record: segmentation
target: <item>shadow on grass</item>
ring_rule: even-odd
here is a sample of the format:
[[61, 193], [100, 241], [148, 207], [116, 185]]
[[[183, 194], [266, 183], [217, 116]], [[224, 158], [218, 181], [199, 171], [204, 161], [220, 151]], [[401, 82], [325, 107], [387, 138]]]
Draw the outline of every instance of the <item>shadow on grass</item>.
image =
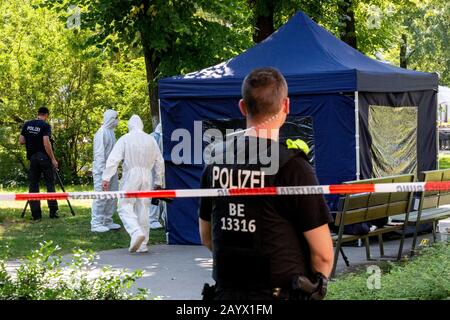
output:
[[[53, 243], [61, 247], [61, 253], [71, 253], [74, 248], [97, 251], [121, 248], [125, 248], [129, 246], [129, 237], [123, 227], [117, 231], [112, 231], [104, 233], [94, 233], [90, 231], [90, 218], [91, 220], [90, 208], [73, 206], [76, 215], [72, 216], [67, 205], [60, 204], [59, 219], [50, 219], [46, 213], [46, 208], [43, 203], [43, 219], [39, 222], [32, 222], [30, 211], [28, 210], [24, 219], [20, 217], [22, 209], [12, 209], [0, 208], [0, 257], [6, 256], [10, 259], [19, 258], [26, 256], [33, 250], [38, 249], [40, 243], [44, 241], [53, 241]], [[150, 244], [158, 244], [165, 243], [165, 233], [163, 228], [159, 230], [151, 230], [150, 235]], [[115, 214], [114, 221], [122, 225], [119, 217]]]

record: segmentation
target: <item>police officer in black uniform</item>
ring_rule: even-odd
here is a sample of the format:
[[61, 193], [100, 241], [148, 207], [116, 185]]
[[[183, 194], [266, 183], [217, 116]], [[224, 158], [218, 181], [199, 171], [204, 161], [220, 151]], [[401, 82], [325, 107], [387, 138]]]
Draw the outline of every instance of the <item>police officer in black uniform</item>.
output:
[[[200, 199], [199, 222], [201, 241], [213, 252], [213, 277], [216, 282], [215, 288], [204, 287], [204, 295], [216, 300], [323, 299], [326, 293], [326, 284], [332, 268], [333, 250], [328, 223], [332, 222], [327, 206], [322, 195], [283, 195], [279, 196], [256, 196], [204, 198]], [[278, 70], [271, 68], [262, 68], [252, 71], [245, 79], [242, 86], [242, 99], [239, 104], [240, 110], [246, 118], [247, 128], [243, 134], [235, 136], [214, 148], [211, 162], [206, 166], [202, 177], [201, 188], [253, 188], [277, 186], [312, 186], [318, 184], [314, 171], [302, 149], [292, 149], [278, 142], [279, 129], [283, 124], [289, 111], [286, 80]], [[233, 159], [231, 164], [224, 159]], [[230, 153], [233, 157], [225, 157]], [[267, 157], [271, 163], [269, 168]]]
[[[44, 176], [47, 192], [55, 192], [54, 172], [58, 167], [58, 163], [54, 155], [51, 143], [51, 126], [46, 122], [49, 116], [49, 110], [45, 106], [38, 109], [38, 115], [37, 119], [28, 121], [23, 125], [19, 139], [20, 144], [25, 144], [27, 154], [27, 158], [30, 162], [29, 175], [29, 192], [34, 193], [39, 192], [39, 182], [42, 174]], [[41, 210], [40, 201], [29, 201], [33, 220], [40, 220], [42, 216]], [[48, 205], [50, 213], [50, 218], [58, 218], [58, 205], [56, 200], [48, 200]]]

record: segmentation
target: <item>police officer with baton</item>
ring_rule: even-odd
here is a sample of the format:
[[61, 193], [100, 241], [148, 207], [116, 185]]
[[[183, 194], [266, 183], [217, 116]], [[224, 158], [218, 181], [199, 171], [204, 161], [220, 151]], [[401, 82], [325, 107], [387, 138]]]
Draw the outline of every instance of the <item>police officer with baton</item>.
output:
[[[332, 220], [327, 206], [322, 195], [283, 195], [277, 196], [228, 197], [206, 198], [200, 199], [199, 226], [202, 243], [213, 252], [213, 277], [216, 282], [215, 286], [205, 285], [203, 295], [205, 300], [316, 300], [325, 298], [328, 278], [332, 269], [333, 253], [332, 241], [328, 225]], [[253, 71], [245, 78], [242, 87], [242, 99], [239, 103], [239, 107], [247, 122], [247, 129], [214, 148], [212, 160], [205, 168], [200, 188], [254, 188], [280, 186], [318, 185], [317, 178], [302, 148], [292, 148], [278, 142], [279, 129], [284, 123], [289, 112], [289, 103], [287, 83], [282, 74], [274, 68], [261, 68]], [[232, 163], [224, 159], [234, 159]], [[269, 169], [267, 158], [271, 163]]]
[[[47, 122], [49, 115], [49, 110], [45, 107], [41, 107], [38, 111], [37, 119], [28, 121], [23, 125], [19, 139], [19, 143], [26, 146], [27, 158], [30, 162], [29, 175], [29, 192], [34, 193], [39, 192], [39, 182], [42, 174], [44, 176], [47, 192], [55, 192], [54, 171], [58, 169], [58, 163], [54, 155], [51, 143], [51, 127]], [[29, 201], [33, 220], [39, 221], [42, 217], [40, 201]], [[58, 209], [58, 205], [56, 200], [48, 200], [48, 205], [50, 213], [50, 218], [59, 218], [57, 213]]]

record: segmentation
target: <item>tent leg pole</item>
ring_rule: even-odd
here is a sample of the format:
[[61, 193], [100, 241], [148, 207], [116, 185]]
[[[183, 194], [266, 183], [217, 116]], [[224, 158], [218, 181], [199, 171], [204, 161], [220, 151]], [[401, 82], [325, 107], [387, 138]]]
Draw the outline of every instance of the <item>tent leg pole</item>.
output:
[[355, 140], [356, 170], [356, 180], [360, 180], [360, 151], [359, 130], [359, 99], [358, 95], [359, 95], [358, 91], [355, 91], [355, 100], [354, 98], [355, 104]]

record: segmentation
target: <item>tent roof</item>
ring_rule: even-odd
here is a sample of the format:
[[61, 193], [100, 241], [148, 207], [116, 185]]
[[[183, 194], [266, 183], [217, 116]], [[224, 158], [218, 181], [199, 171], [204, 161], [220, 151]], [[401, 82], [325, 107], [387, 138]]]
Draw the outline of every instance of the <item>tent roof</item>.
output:
[[290, 94], [340, 92], [364, 91], [373, 92], [393, 92], [438, 89], [438, 76], [434, 73], [426, 73], [413, 71], [400, 68], [371, 59], [340, 40], [306, 16], [303, 12], [299, 12], [267, 39], [228, 61], [184, 76], [177, 76], [163, 79], [159, 81], [159, 92], [161, 98], [179, 97], [240, 97], [240, 87], [245, 76], [254, 68], [268, 66], [275, 67], [281, 71], [287, 79]]

